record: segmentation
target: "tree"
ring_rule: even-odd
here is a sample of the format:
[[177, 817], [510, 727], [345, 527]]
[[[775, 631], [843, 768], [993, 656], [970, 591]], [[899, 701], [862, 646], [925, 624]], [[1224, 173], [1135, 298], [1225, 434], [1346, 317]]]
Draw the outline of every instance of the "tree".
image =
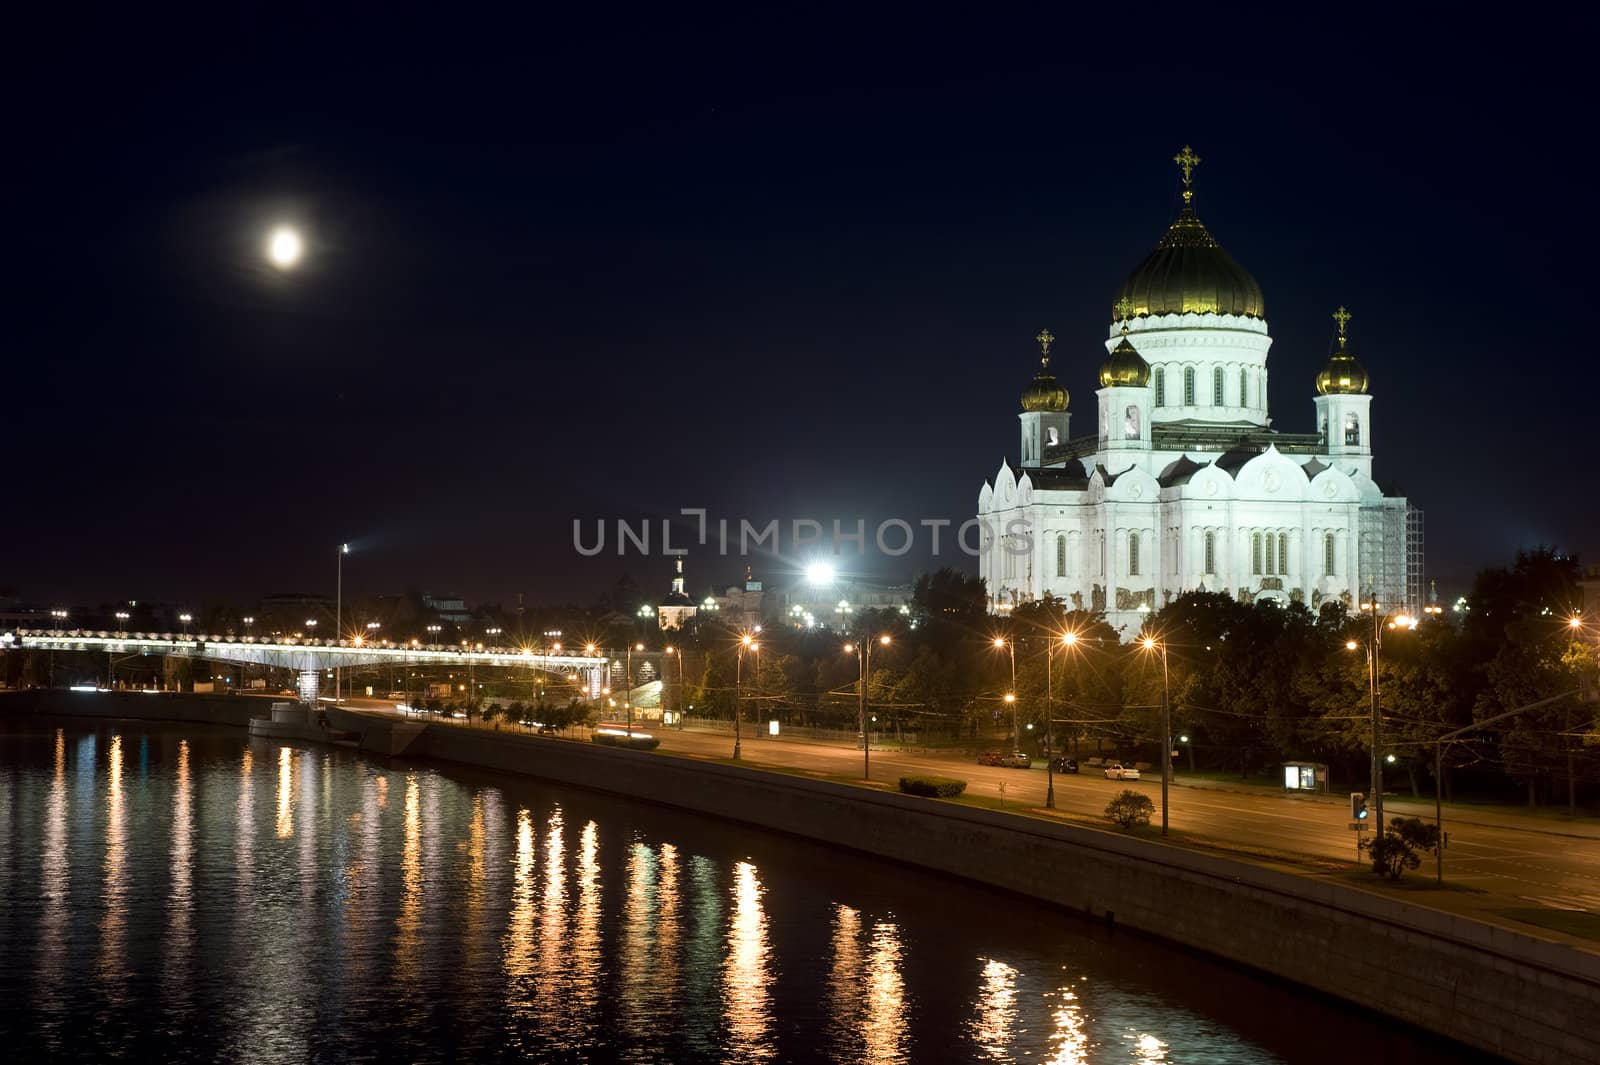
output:
[[1121, 827], [1125, 831], [1131, 831], [1136, 827], [1147, 827], [1150, 823], [1154, 808], [1153, 802], [1147, 795], [1127, 789], [1110, 801], [1106, 807], [1104, 816]]
[[1404, 869], [1417, 869], [1422, 861], [1419, 852], [1432, 852], [1437, 850], [1440, 838], [1438, 826], [1416, 818], [1394, 817], [1388, 821], [1384, 835], [1359, 845], [1370, 853], [1374, 873], [1393, 881], [1400, 879]]

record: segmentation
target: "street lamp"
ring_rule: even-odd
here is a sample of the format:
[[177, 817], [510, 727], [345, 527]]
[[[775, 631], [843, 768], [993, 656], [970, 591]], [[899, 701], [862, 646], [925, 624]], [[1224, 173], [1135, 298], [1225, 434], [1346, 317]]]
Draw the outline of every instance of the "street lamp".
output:
[[[182, 624], [185, 637], [188, 635], [188, 627], [192, 619], [192, 615], [188, 613], [179, 614], [180, 623]], [[65, 617], [65, 612], [63, 611], [60, 616]]]
[[665, 648], [665, 653], [676, 657], [678, 680], [678, 692], [677, 707], [675, 712], [679, 714], [680, 726], [681, 724], [683, 670], [681, 656], [681, 650], [672, 645]]
[[[342, 558], [349, 553], [349, 543], [342, 543], [336, 557], [336, 609], [335, 646], [342, 640]], [[335, 678], [336, 682], [335, 697], [335, 705], [342, 701], [342, 662], [336, 658]]]
[[630, 742], [631, 740], [632, 713], [631, 700], [631, 693], [633, 689], [633, 676], [631, 666], [631, 654], [636, 650], [641, 652], [645, 649], [642, 643], [630, 644], [627, 649], [626, 660], [625, 697], [625, 706], [627, 713], [627, 731]]
[[[1055, 754], [1053, 739], [1053, 660], [1054, 640], [1047, 645], [1046, 748], [1047, 782], [1046, 808], [1052, 810], [1055, 806], [1053, 779], [1053, 765]], [[1075, 632], [1062, 633], [1060, 644], [1067, 649], [1075, 649], [1079, 638]]]
[[428, 624], [425, 629], [430, 633], [431, 643], [438, 644], [439, 635], [442, 630], [442, 625], [438, 624]]
[[1013, 741], [1015, 747], [1020, 747], [1021, 738], [1018, 727], [1016, 689], [1015, 651], [1014, 642], [998, 636], [993, 639], [993, 646], [998, 649], [1003, 648], [1008, 650], [1010, 658], [1011, 678], [1011, 687], [1004, 697], [1004, 701], [1012, 705], [1013, 716]]
[[120, 610], [115, 612], [115, 616], [119, 623], [119, 627], [120, 631], [126, 634], [127, 628], [127, 622], [131, 616], [129, 612]]
[[[864, 780], [870, 780], [870, 736], [867, 709], [868, 696], [867, 687], [870, 674], [870, 651], [873, 640], [863, 639], [860, 644], [846, 643], [843, 647], [844, 654], [857, 654], [860, 667], [859, 718], [862, 739]], [[893, 638], [888, 634], [881, 634], [876, 638], [879, 646], [889, 646]]]
[[736, 698], [734, 710], [735, 736], [735, 743], [732, 757], [737, 761], [741, 756], [741, 722], [740, 724], [742, 693], [742, 659], [744, 651], [748, 649], [759, 652], [759, 644], [750, 633], [745, 633], [741, 637], [736, 649]]
[[[1372, 614], [1372, 633], [1367, 652], [1369, 667], [1369, 686], [1371, 729], [1371, 786], [1375, 819], [1375, 838], [1383, 839], [1383, 758], [1381, 752], [1381, 716], [1379, 702], [1379, 654], [1381, 647], [1383, 623], [1387, 620], [1387, 629], [1415, 630], [1418, 621], [1402, 611], [1386, 618], [1379, 612], [1375, 590], [1368, 601], [1362, 602], [1360, 608]], [[1346, 646], [1350, 651], [1357, 648], [1356, 640], [1347, 640]]]
[[1164, 640], [1159, 641], [1148, 634], [1140, 641], [1146, 652], [1159, 649], [1163, 670], [1162, 721], [1162, 740], [1161, 755], [1162, 777], [1161, 785], [1162, 795], [1162, 834], [1167, 836], [1169, 824], [1169, 788], [1171, 748], [1170, 721], [1170, 689], [1167, 648]]

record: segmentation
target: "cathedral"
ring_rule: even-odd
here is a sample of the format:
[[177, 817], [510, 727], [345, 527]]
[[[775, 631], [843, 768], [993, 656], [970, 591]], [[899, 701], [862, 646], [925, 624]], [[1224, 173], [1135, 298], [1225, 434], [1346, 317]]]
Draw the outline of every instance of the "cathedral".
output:
[[995, 613], [1051, 594], [1076, 609], [1099, 610], [1127, 636], [1138, 632], [1146, 615], [1188, 590], [1223, 591], [1242, 601], [1300, 602], [1315, 610], [1331, 599], [1351, 608], [1375, 594], [1382, 606], [1416, 606], [1422, 580], [1421, 512], [1381, 488], [1373, 476], [1370, 378], [1350, 345], [1346, 308], [1336, 310], [1333, 353], [1313, 382], [1316, 433], [1284, 433], [1271, 428], [1267, 391], [1270, 338], [1262, 290], [1254, 278], [1221, 247], [1194, 211], [1192, 181], [1199, 158], [1186, 146], [1175, 159], [1183, 178], [1183, 207], [1155, 248], [1117, 289], [1098, 381], [1095, 432], [1071, 435], [1068, 391], [1050, 372], [1051, 333], [1040, 332], [1041, 366], [1021, 397], [1020, 463], [1005, 463], [979, 493], [980, 569]]

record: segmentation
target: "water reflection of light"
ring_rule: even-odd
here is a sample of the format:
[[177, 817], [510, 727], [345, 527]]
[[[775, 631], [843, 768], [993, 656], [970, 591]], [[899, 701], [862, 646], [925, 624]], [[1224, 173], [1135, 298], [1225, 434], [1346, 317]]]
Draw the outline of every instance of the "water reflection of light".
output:
[[192, 987], [189, 977], [190, 959], [193, 943], [193, 798], [190, 767], [190, 748], [187, 740], [179, 740], [173, 810], [169, 899], [170, 912], [164, 980], [169, 1003]]
[[736, 864], [732, 891], [733, 903], [723, 970], [724, 984], [724, 1019], [728, 1034], [728, 1061], [764, 1061], [772, 1057], [769, 959], [766, 918], [762, 902], [763, 887], [754, 866], [747, 861]]
[[420, 795], [416, 775], [410, 772], [406, 778], [401, 866], [402, 870], [402, 895], [400, 912], [396, 919], [397, 934], [395, 968], [398, 981], [408, 989], [414, 986], [417, 976], [422, 884]]
[[980, 1053], [990, 1060], [1009, 1060], [1008, 1047], [1013, 1038], [1012, 1030], [1017, 1018], [1016, 997], [1016, 982], [1018, 971], [1005, 963], [991, 959], [985, 962], [975, 1016], [969, 1026], [969, 1031]]
[[101, 950], [100, 971], [102, 978], [120, 989], [121, 979], [125, 974], [121, 956], [127, 913], [124, 797], [122, 788], [123, 754], [122, 736], [114, 735], [110, 742], [106, 808], [104, 879], [102, 898], [105, 910], [101, 925]]
[[1162, 1062], [1167, 1060], [1168, 1045], [1150, 1033], [1140, 1033], [1134, 1041], [1135, 1060], [1144, 1061]]
[[53, 771], [45, 805], [44, 834], [40, 884], [42, 907], [39, 938], [39, 965], [36, 1000], [41, 1018], [40, 1030], [47, 1049], [54, 1055], [60, 1048], [59, 1032], [65, 1003], [60, 995], [65, 974], [64, 948], [70, 876], [66, 823], [65, 746], [64, 730], [56, 729], [55, 736]]
[[677, 847], [663, 843], [660, 848], [660, 870], [657, 885], [656, 909], [657, 913], [655, 982], [661, 995], [667, 1003], [677, 1002], [681, 982], [678, 950], [680, 913], [679, 864]]
[[252, 786], [253, 752], [247, 747], [243, 751], [240, 767], [239, 792], [236, 808], [236, 850], [235, 861], [237, 894], [241, 905], [250, 898], [254, 872], [254, 804]]
[[469, 972], [477, 972], [483, 962], [483, 940], [485, 881], [485, 822], [483, 792], [475, 792], [472, 797], [473, 814], [470, 822], [467, 850], [467, 879], [465, 895], [465, 924], [463, 940], [463, 968]]
[[658, 867], [655, 852], [643, 842], [635, 842], [629, 847], [625, 870], [624, 904], [620, 950], [621, 994], [625, 1009], [639, 1020], [643, 1039], [639, 1047], [648, 1056], [653, 1056], [647, 1049], [661, 1032], [655, 1025], [658, 984], [654, 978], [656, 921], [655, 890]]
[[537, 991], [533, 980], [536, 945], [534, 934], [535, 910], [535, 841], [531, 815], [527, 808], [518, 808], [511, 908], [503, 941], [503, 966], [507, 983], [506, 1006], [517, 1017], [529, 1017], [531, 1002]]
[[[1054, 1026], [1049, 1037], [1050, 1056], [1047, 1060], [1048, 1065], [1083, 1065], [1087, 1062], [1088, 1042], [1082, 1003], [1068, 984], [1055, 993], [1056, 1002], [1051, 1009], [1051, 1018]], [[1047, 992], [1046, 999], [1051, 997]]]
[[281, 747], [279, 754], [279, 774], [277, 794], [277, 814], [276, 833], [279, 838], [290, 838], [293, 834], [292, 783], [292, 750], [287, 747]]
[[563, 816], [559, 809], [554, 809], [548, 817], [544, 857], [544, 886], [540, 910], [536, 967], [536, 985], [544, 992], [537, 995], [535, 1014], [543, 1028], [560, 1029], [565, 1016], [561, 1003], [553, 992], [564, 974], [566, 946], [566, 866]]
[[853, 1060], [861, 1056], [862, 973], [862, 953], [860, 943], [861, 920], [859, 912], [842, 904], [836, 904], [833, 919], [832, 962], [828, 989], [827, 1012], [833, 1060]]
[[582, 1025], [593, 1019], [593, 1012], [598, 1005], [603, 964], [600, 925], [602, 917], [598, 825], [592, 820], [587, 822], [580, 836], [577, 865], [578, 895], [569, 963], [572, 982], [570, 998], [576, 1017]]
[[879, 922], [873, 929], [866, 992], [866, 1005], [862, 1026], [865, 1061], [877, 1063], [900, 1062], [906, 1060], [906, 1030], [902, 973], [902, 947], [897, 926], [888, 922]]

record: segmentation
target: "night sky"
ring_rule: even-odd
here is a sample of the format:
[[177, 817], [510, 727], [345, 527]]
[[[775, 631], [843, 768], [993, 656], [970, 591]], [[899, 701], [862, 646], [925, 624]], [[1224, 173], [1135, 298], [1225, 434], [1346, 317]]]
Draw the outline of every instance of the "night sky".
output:
[[[1038, 364], [1033, 335], [1046, 325], [1058, 338], [1054, 368], [1072, 394], [1073, 434], [1093, 432], [1095, 377], [1115, 287], [1155, 244], [1179, 206], [1175, 150], [1194, 145], [1198, 214], [1264, 288], [1272, 336], [1270, 400], [1276, 429], [1313, 431], [1312, 378], [1328, 354], [1336, 305], [1353, 309], [1353, 348], [1373, 376], [1376, 477], [1426, 509], [1428, 568], [1445, 592], [1522, 547], [1551, 543], [1600, 562], [1588, 437], [1595, 428], [1591, 341], [1593, 170], [1581, 27], [1270, 22], [1248, 32], [1195, 8], [1111, 25], [987, 15], [794, 13], [692, 22], [606, 8], [585, 24], [550, 16], [241, 9], [231, 20], [99, 21], [21, 29], [12, 59], [3, 427], [11, 460], [0, 531], [0, 582], [36, 602], [138, 598], [180, 602], [332, 588], [335, 544], [351, 540], [347, 595], [418, 588], [501, 601], [591, 600], [623, 572], [664, 592], [671, 565], [661, 555], [581, 559], [572, 548], [572, 519], [663, 517], [694, 505], [731, 520], [970, 518], [981, 483], [1017, 451], [1017, 398]], [[263, 260], [268, 230], [287, 221], [307, 234], [306, 262], [285, 276]], [[691, 592], [742, 573], [744, 560], [689, 555]], [[899, 560], [846, 558], [843, 567], [899, 578], [930, 564], [922, 550]], [[791, 562], [752, 559], [770, 580]]]

